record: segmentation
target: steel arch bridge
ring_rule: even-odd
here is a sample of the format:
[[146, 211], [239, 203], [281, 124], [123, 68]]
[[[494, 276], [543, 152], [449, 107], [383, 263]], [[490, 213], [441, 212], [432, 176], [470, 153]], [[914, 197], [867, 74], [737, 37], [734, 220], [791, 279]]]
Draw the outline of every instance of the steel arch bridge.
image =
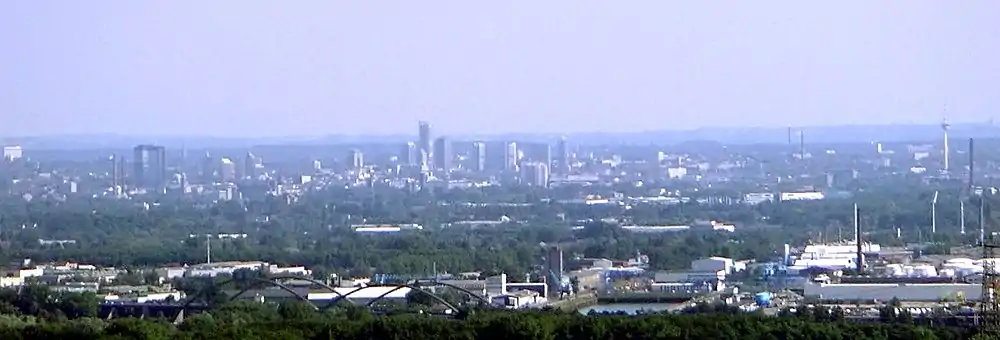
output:
[[[336, 291], [335, 288], [321, 281], [310, 278], [288, 275], [276, 275], [263, 278], [252, 278], [250, 284], [229, 299], [231, 301], [237, 299], [248, 291], [259, 287], [263, 285], [269, 285], [283, 290], [291, 294], [298, 299], [309, 304], [315, 309], [319, 310], [319, 308], [309, 300], [307, 296], [304, 296], [278, 281], [289, 279], [304, 280], [320, 286], [326, 290], [337, 295], [340, 299], [343, 295]], [[203, 301], [209, 293], [236, 281], [235, 277], [216, 283], [197, 292], [196, 294], [185, 300], [181, 310], [187, 310], [190, 305], [199, 300]]]
[[408, 288], [426, 295], [445, 306], [453, 310], [458, 310], [458, 308], [438, 295], [423, 288], [425, 286], [443, 286], [457, 290], [464, 293], [483, 304], [489, 305], [489, 300], [469, 290], [452, 284], [436, 281], [429, 281], [425, 282], [417, 281], [411, 283], [372, 285], [359, 287], [352, 290], [331, 300], [328, 304], [320, 308], [320, 310], [326, 310], [334, 306], [342, 300], [349, 299], [350, 296], [369, 287], [394, 287], [394, 288], [368, 301], [365, 305], [371, 307], [375, 303], [386, 298], [388, 295], [401, 289]]
[[[291, 294], [297, 299], [307, 303], [316, 310], [325, 311], [344, 300], [356, 304], [354, 301], [350, 300], [350, 296], [369, 287], [394, 287], [394, 288], [368, 301], [364, 306], [371, 307], [375, 303], [384, 299], [390, 294], [404, 288], [410, 288], [428, 296], [438, 302], [453, 310], [459, 309], [438, 295], [423, 288], [425, 286], [445, 286], [460, 291], [484, 304], [489, 304], [489, 300], [475, 293], [464, 288], [447, 283], [435, 281], [429, 281], [425, 282], [415, 281], [411, 283], [374, 285], [359, 287], [343, 294], [337, 291], [334, 287], [314, 279], [288, 275], [277, 275], [264, 278], [250, 278], [250, 284], [231, 297], [229, 301], [237, 299], [248, 291], [266, 285], [279, 288]], [[304, 280], [322, 287], [337, 296], [321, 308], [301, 294], [278, 281], [287, 279]], [[192, 296], [184, 300], [181, 309], [188, 310], [192, 304], [200, 300], [204, 302], [208, 294], [237, 280], [232, 278], [214, 284], [199, 291]]]

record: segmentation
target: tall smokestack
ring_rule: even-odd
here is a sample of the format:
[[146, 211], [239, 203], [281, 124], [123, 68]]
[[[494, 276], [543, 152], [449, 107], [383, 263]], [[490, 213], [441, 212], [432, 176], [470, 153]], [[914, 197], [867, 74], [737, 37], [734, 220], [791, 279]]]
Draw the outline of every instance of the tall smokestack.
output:
[[788, 126], [787, 129], [787, 135], [788, 151], [792, 153], [794, 153], [793, 140], [793, 133], [792, 126]]
[[804, 131], [800, 130], [799, 135], [800, 139], [799, 142], [799, 146], [800, 158], [804, 159], [805, 157], [804, 144]]
[[859, 211], [857, 203], [854, 203], [854, 215], [855, 237], [857, 255], [856, 267], [857, 265], [857, 272], [860, 273], [863, 271], [863, 266], [864, 262], [863, 258], [862, 235], [860, 224]]
[[968, 172], [968, 191], [967, 195], [971, 195], [973, 191], [974, 185], [974, 139], [969, 137], [968, 144], [968, 165], [969, 169]]
[[941, 124], [941, 128], [943, 133], [943, 171], [947, 173], [950, 169], [949, 157], [950, 155], [949, 141], [948, 132], [950, 125], [947, 121], [947, 119], [944, 119]]
[[784, 244], [784, 248], [783, 263], [785, 265], [789, 265], [790, 263], [790, 245], [788, 244]]

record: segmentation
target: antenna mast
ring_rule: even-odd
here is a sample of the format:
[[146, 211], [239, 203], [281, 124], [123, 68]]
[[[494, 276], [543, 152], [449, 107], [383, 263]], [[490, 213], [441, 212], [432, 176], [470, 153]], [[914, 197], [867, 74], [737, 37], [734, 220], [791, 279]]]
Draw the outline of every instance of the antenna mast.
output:
[[964, 235], [966, 232], [965, 208], [964, 199], [960, 201], [960, 234]]
[[931, 206], [931, 220], [932, 218], [931, 232], [932, 234], [936, 234], [936, 207], [938, 199], [938, 191], [935, 191], [932, 201]]
[[860, 274], [863, 272], [864, 268], [863, 249], [862, 238], [862, 234], [860, 224], [860, 217], [859, 208], [856, 202], [854, 205], [854, 218], [855, 238], [856, 248], [857, 254], [856, 265], [857, 273]]
[[210, 234], [206, 234], [206, 246], [207, 264], [211, 264], [212, 260], [211, 255], [211, 236]]

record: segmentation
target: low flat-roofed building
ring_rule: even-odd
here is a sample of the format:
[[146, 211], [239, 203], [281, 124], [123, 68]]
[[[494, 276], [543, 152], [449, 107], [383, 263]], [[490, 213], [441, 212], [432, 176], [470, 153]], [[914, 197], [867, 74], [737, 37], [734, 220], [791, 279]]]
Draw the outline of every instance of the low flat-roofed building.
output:
[[492, 297], [490, 299], [491, 304], [509, 309], [520, 309], [538, 305], [546, 302], [547, 300], [535, 291], [522, 290]]
[[234, 272], [241, 269], [256, 270], [261, 270], [267, 267], [267, 263], [259, 261], [249, 261], [245, 262], [239, 261], [230, 261], [226, 262], [221, 262], [206, 264], [201, 264], [190, 266], [184, 276], [195, 277], [214, 277], [220, 275], [230, 275]]
[[935, 301], [948, 300], [952, 301], [963, 300], [974, 301], [979, 300], [982, 295], [982, 286], [978, 284], [957, 283], [905, 284], [890, 283], [886, 284], [839, 284], [808, 282], [804, 286], [804, 296], [808, 298], [814, 298], [826, 300], [847, 301], [865, 301], [870, 300], [889, 301], [895, 298], [902, 301]]
[[0, 278], [0, 288], [12, 287], [16, 287], [23, 286], [25, 282], [25, 278], [18, 276], [4, 276]]
[[405, 300], [407, 295], [413, 290], [407, 287], [398, 288], [394, 286], [369, 286], [367, 287], [336, 287], [336, 294], [325, 290], [310, 291], [306, 297], [311, 301], [329, 301], [338, 297], [338, 293], [342, 295], [346, 295], [351, 294], [347, 297], [356, 303], [367, 303], [381, 296], [385, 299], [392, 300]]
[[709, 271], [694, 271], [658, 272], [654, 274], [654, 282], [661, 283], [695, 283], [719, 281], [724, 281], [726, 277], [726, 273], [723, 269], [715, 272]]

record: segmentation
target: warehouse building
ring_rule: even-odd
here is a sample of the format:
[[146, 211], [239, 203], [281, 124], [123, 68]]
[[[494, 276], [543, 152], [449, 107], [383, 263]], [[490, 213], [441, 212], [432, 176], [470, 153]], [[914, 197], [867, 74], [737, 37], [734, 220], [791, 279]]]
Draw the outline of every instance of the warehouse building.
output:
[[963, 300], [972, 301], [981, 299], [982, 288], [979, 284], [957, 283], [934, 283], [926, 284], [922, 283], [910, 284], [881, 283], [863, 284], [846, 284], [807, 282], [804, 288], [804, 297], [824, 300], [843, 301], [867, 301], [871, 300], [888, 301], [894, 298], [903, 301], [925, 301], [929, 302], [948, 301], [958, 301]]
[[707, 258], [695, 260], [691, 262], [691, 270], [697, 272], [716, 272], [723, 271], [727, 274], [734, 272], [734, 262], [731, 258], [717, 257], [711, 257]]

